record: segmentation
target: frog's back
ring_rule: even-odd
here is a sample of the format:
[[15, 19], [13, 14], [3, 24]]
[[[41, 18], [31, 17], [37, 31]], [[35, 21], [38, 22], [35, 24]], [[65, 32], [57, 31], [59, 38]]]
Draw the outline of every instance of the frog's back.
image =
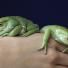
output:
[[39, 31], [44, 32], [47, 30], [45, 29], [49, 29], [54, 32], [56, 32], [54, 31], [59, 29], [64, 31], [68, 31], [68, 29], [65, 27], [57, 25], [49, 25], [45, 26]]
[[67, 40], [68, 36], [68, 29], [62, 26], [60, 26], [56, 25], [56, 26], [51, 27], [51, 36], [58, 42], [64, 44], [68, 46], [68, 38]]

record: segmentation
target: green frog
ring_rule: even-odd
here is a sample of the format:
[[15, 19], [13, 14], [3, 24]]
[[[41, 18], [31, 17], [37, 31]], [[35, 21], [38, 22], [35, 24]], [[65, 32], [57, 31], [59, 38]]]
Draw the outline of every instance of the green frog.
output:
[[21, 36], [25, 37], [35, 33], [38, 32], [39, 32], [39, 26], [38, 25], [33, 23], [32, 21], [20, 16], [8, 16], [0, 18], [0, 36]]
[[[68, 29], [65, 27], [57, 25], [46, 25], [48, 26], [44, 26], [40, 31], [40, 32], [44, 33], [42, 44], [42, 48], [39, 50], [44, 50], [45, 48], [45, 54], [47, 54], [48, 46], [48, 41], [51, 36], [55, 41], [56, 41], [62, 44], [64, 44], [64, 46], [68, 46]], [[65, 52], [68, 51], [68, 48], [66, 48], [61, 52]]]

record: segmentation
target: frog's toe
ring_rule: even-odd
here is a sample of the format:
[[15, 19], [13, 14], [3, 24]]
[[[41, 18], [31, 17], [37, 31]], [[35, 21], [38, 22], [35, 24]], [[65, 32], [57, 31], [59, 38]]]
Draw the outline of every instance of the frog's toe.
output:
[[25, 34], [19, 36], [25, 37], [29, 36]]
[[38, 49], [38, 51], [42, 51], [46, 48], [45, 47], [41, 47], [43, 48]]

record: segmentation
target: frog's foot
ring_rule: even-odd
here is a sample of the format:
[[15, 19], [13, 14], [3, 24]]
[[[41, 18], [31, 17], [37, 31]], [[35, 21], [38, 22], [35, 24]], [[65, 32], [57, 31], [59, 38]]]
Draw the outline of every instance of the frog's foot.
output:
[[66, 48], [61, 52], [65, 53], [68, 53], [68, 48]]
[[38, 49], [38, 51], [42, 51], [46, 48], [45, 47], [41, 47], [43, 48]]
[[23, 37], [27, 37], [29, 35], [26, 33], [22, 34], [24, 35], [20, 35]]
[[47, 49], [44, 47], [41, 48], [37, 50], [40, 51], [46, 50], [45, 51], [45, 56], [47, 53]]
[[39, 29], [36, 28], [32, 29], [26, 32], [22, 35], [20, 36], [26, 37], [31, 35], [37, 32], [38, 30]]

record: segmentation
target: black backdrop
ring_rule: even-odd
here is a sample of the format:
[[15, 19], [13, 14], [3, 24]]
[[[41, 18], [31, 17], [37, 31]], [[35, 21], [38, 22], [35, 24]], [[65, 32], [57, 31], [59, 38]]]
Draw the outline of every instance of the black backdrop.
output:
[[5, 1], [2, 0], [0, 3], [0, 16], [14, 15], [18, 15], [23, 16], [29, 19], [30, 19], [36, 23], [39, 24], [40, 28], [44, 26], [44, 25], [55, 24], [62, 25], [68, 27], [68, 14], [67, 16], [68, 12], [67, 8], [68, 4], [67, 5], [68, 2], [63, 1], [65, 0], [60, 1], [62, 0], [3, 0]]

